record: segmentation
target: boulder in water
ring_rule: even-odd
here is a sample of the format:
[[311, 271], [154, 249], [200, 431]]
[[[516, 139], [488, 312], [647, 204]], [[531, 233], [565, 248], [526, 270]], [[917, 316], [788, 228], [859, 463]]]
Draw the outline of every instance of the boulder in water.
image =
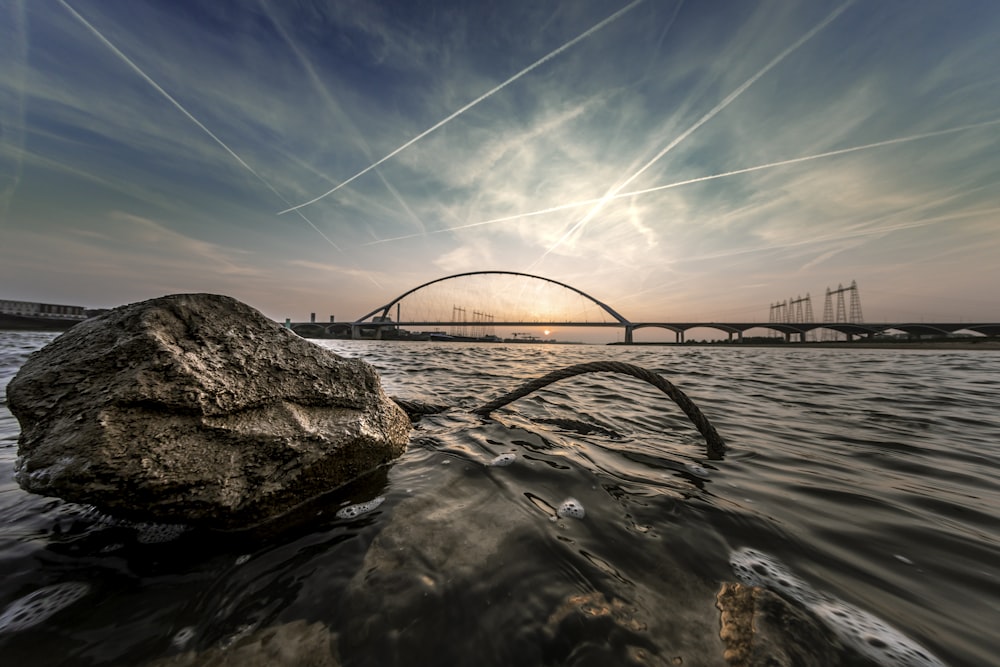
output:
[[411, 425], [404, 412], [384, 394], [375, 370], [363, 361], [344, 358], [303, 339], [232, 297], [206, 294], [180, 294], [128, 305], [81, 323], [30, 356], [7, 388], [8, 406], [21, 424], [16, 479], [24, 490], [94, 506], [107, 513], [134, 520], [239, 529], [273, 518], [310, 498], [330, 490], [403, 454]]

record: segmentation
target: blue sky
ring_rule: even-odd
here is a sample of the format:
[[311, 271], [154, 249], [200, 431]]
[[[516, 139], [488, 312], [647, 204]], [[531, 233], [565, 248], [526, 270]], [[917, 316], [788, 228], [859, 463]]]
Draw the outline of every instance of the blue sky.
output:
[[868, 321], [1000, 320], [1000, 4], [991, 0], [836, 2], [646, 0], [635, 2], [427, 2], [6, 0], [0, 4], [0, 297], [106, 307], [175, 292], [207, 291], [234, 295], [277, 319], [307, 319], [309, 311], [351, 320], [416, 285], [452, 273], [489, 269], [530, 272], [573, 285], [601, 299], [632, 320], [768, 320], [770, 303], [809, 293], [819, 317], [825, 288], [857, 281]]

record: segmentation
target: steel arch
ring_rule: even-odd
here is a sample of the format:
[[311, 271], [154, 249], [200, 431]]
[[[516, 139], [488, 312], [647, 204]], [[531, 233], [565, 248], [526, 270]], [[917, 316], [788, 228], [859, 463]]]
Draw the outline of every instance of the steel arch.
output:
[[460, 273], [432, 280], [411, 289], [394, 299], [386, 305], [377, 308], [365, 315], [355, 320], [353, 324], [360, 324], [379, 313], [382, 318], [388, 317], [391, 308], [406, 297], [415, 292], [436, 283], [458, 278], [476, 275], [512, 275], [536, 279], [555, 284], [572, 291], [590, 300], [614, 318], [618, 322], [623, 325], [631, 325], [630, 321], [602, 302], [590, 295], [574, 287], [556, 280], [522, 272], [495, 270], [486, 270]]

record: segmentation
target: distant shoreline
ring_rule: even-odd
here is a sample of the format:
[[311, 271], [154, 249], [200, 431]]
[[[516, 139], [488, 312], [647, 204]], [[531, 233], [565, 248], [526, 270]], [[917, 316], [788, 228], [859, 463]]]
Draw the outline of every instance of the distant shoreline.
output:
[[[919, 341], [899, 340], [868, 341], [864, 340], [850, 341], [765, 342], [761, 341], [705, 342], [686, 341], [682, 343], [663, 341], [625, 343], [620, 341], [605, 343], [588, 343], [580, 341], [562, 341], [550, 340], [528, 341], [515, 341], [520, 344], [577, 345], [598, 345], [636, 347], [727, 348], [731, 349], [754, 348], [792, 350], [806, 348], [852, 350], [863, 349], [984, 351], [1000, 352], [1000, 337], [979, 337], [981, 338], [937, 339]], [[57, 326], [40, 326], [36, 323], [26, 326], [12, 326], [7, 322], [0, 322], [0, 331], [41, 332], [53, 332], [64, 331], [79, 322], [58, 322]], [[508, 343], [514, 341], [502, 341]]]
[[959, 350], [1000, 351], [1000, 340], [993, 338], [979, 341], [968, 340], [944, 341], [940, 340], [926, 341], [897, 341], [875, 342], [865, 341], [766, 343], [748, 342], [720, 342], [710, 343], [686, 342], [682, 343], [668, 342], [642, 342], [627, 344], [621, 342], [609, 343], [607, 345], [634, 346], [706, 347], [739, 348], [751, 347], [790, 350], [804, 348], [841, 349], [845, 350], [864, 349], [919, 350]]

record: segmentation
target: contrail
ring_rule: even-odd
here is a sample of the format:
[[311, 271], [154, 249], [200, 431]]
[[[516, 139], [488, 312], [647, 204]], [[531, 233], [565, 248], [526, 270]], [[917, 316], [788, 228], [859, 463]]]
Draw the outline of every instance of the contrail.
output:
[[769, 71], [832, 22], [852, 4], [853, 0], [848, 0], [787, 48], [780, 53], [767, 64], [737, 88], [684, 132], [673, 140], [642, 167], [615, 187], [611, 188], [591, 210], [551, 246], [530, 266], [533, 268], [578, 230], [586, 225], [612, 198], [703, 125], [727, 107], [744, 92]]
[[[234, 151], [185, 108], [172, 96], [147, 74], [132, 60], [120, 50], [90, 23], [64, 0], [57, 0], [60, 4], [118, 57], [143, 79], [229, 154], [281, 200], [287, 204], [288, 200]], [[311, 221], [302, 214], [298, 213], [299, 217], [311, 227], [328, 243], [339, 252], [344, 251], [326, 235]]]
[[[315, 70], [311, 62], [277, 17], [271, 10], [266, 0], [258, 0], [258, 5], [271, 22], [300, 63], [314, 86], [327, 103], [337, 121], [345, 126], [355, 135], [354, 139], [365, 155], [367, 159], [371, 159], [371, 149], [364, 137], [358, 129], [350, 116], [343, 110]], [[393, 197], [410, 217], [416, 222], [419, 229], [424, 232], [425, 227], [423, 222], [410, 207], [398, 191], [394, 188], [380, 171], [376, 169], [376, 174]], [[309, 165], [310, 170], [327, 180], [326, 176]]]
[[990, 215], [1000, 212], [1000, 207], [994, 208], [960, 212], [913, 221], [898, 223], [881, 227], [856, 229], [851, 231], [796, 241], [752, 248], [743, 249], [720, 253], [709, 254], [698, 257], [684, 258], [678, 261], [688, 262], [709, 259], [717, 259], [744, 254], [797, 247], [813, 244], [881, 234], [926, 226], [940, 222], [983, 215]]
[[[638, 190], [615, 194], [611, 199], [627, 198], [703, 182], [826, 158], [882, 147], [910, 142], [1000, 124], [1000, 118], [946, 129], [901, 137], [805, 156], [778, 161], [685, 180]], [[429, 234], [443, 233], [514, 220], [522, 218], [542, 215], [600, 202], [602, 198], [592, 198], [523, 213], [516, 214], [425, 232]], [[363, 245], [375, 245], [422, 236], [422, 234], [410, 234], [371, 242]]]
[[620, 194], [615, 198], [640, 195], [691, 184], [779, 167], [876, 148], [950, 134], [977, 128], [1000, 124], [999, 119], [947, 129], [902, 137], [841, 149], [749, 167], [717, 174], [690, 179], [673, 183]]
[[644, 0], [634, 0], [629, 4], [616, 12], [520, 71], [419, 134], [383, 157], [328, 191], [310, 200], [279, 212], [280, 215], [308, 206], [330, 195], [383, 163], [468, 110], [472, 108], [556, 56], [597, 32], [616, 20], [642, 2]]
[[[926, 226], [952, 220], [1000, 213], [1000, 207], [953, 213], [918, 220], [887, 225], [882, 227], [863, 228], [816, 237], [756, 247], [739, 249], [682, 258], [675, 261], [687, 263], [716, 259], [722, 259], [749, 254], [800, 247], [814, 244], [831, 242], [866, 236], [882, 234]], [[624, 296], [619, 299], [633, 299], [648, 293], [659, 291], [670, 285], [679, 284], [675, 281], [671, 283], [661, 283]], [[903, 213], [896, 213], [879, 219], [897, 217]], [[939, 205], [942, 201], [932, 202], [931, 206]], [[927, 204], [914, 208], [928, 208]], [[690, 278], [683, 282], [689, 282]]]

